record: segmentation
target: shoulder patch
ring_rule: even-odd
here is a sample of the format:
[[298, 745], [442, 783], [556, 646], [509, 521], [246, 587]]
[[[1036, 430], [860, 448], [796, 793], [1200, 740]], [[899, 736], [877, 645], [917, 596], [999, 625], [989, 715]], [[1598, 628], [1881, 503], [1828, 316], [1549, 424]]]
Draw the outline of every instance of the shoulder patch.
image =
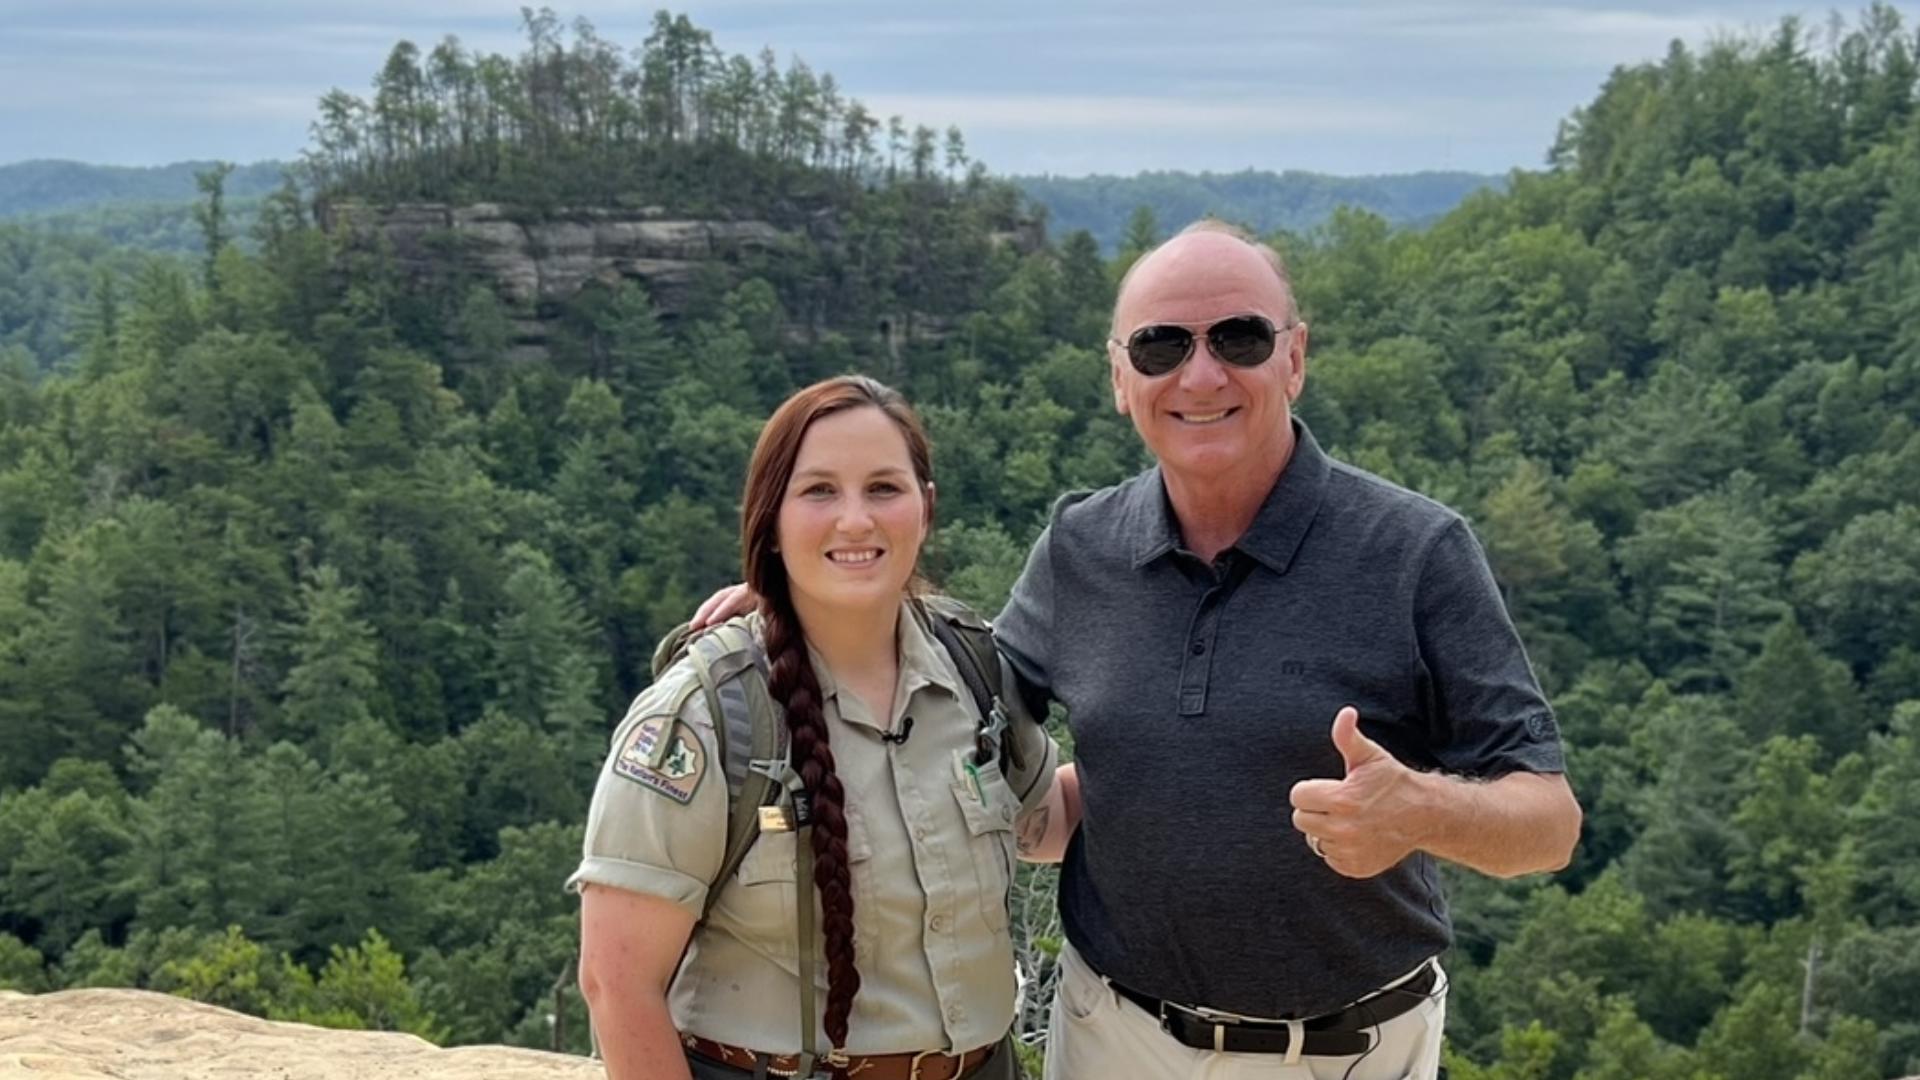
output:
[[706, 770], [706, 758], [698, 740], [683, 732], [673, 716], [663, 715], [645, 719], [637, 724], [613, 763], [613, 771], [683, 805], [690, 803]]

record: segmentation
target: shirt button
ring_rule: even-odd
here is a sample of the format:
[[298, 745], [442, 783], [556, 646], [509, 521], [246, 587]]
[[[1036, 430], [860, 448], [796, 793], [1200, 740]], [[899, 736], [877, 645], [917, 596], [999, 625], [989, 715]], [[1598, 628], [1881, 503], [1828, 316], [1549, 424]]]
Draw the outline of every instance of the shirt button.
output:
[[1191, 653], [1196, 656], [1203, 655], [1206, 650], [1206, 645], [1204, 641], [1196, 640], [1191, 645]]
[[948, 921], [946, 917], [942, 914], [933, 914], [928, 921], [929, 928], [936, 932], [943, 932], [947, 929]]
[[914, 839], [923, 843], [927, 838], [927, 832], [924, 826], [915, 826], [913, 833]]
[[955, 1023], [959, 1023], [964, 1021], [966, 1014], [964, 1008], [957, 1003], [948, 1007], [946, 1014], [948, 1021]]

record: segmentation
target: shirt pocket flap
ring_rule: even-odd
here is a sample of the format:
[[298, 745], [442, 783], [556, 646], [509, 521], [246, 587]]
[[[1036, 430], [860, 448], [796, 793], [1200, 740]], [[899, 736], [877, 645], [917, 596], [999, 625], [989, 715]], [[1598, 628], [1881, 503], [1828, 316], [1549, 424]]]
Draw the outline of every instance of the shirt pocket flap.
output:
[[781, 882], [793, 883], [795, 870], [796, 832], [763, 832], [758, 836], [741, 861], [737, 875], [742, 884], [751, 885]]
[[[737, 876], [742, 884], [759, 884], [794, 881], [798, 835], [796, 831], [761, 832], [743, 858]], [[870, 838], [862, 814], [849, 804], [845, 812], [848, 828], [848, 854], [850, 862], [859, 863], [871, 858], [872, 851]]]
[[952, 787], [970, 834], [977, 837], [991, 833], [1012, 831], [1019, 803], [995, 764], [975, 769], [966, 779], [955, 780]]

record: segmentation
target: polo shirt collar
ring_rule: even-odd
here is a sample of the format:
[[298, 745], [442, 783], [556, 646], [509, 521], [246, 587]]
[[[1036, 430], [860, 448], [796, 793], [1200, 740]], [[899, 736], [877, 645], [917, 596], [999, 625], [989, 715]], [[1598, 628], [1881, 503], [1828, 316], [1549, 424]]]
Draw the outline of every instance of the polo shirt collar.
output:
[[[1296, 441], [1291, 457], [1246, 532], [1232, 545], [1277, 574], [1286, 573], [1319, 509], [1332, 465], [1303, 422], [1296, 418], [1292, 422]], [[1159, 465], [1154, 466], [1136, 490], [1128, 516], [1130, 531], [1134, 534], [1133, 569], [1139, 569], [1182, 546], [1182, 538]]]

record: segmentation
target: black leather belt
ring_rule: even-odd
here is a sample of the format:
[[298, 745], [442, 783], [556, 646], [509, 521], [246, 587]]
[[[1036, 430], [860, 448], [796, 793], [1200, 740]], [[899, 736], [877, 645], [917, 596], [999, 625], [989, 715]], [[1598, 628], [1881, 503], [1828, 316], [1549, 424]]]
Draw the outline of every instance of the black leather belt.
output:
[[1430, 961], [1405, 982], [1362, 999], [1340, 1011], [1297, 1021], [1248, 1019], [1151, 997], [1110, 981], [1113, 990], [1157, 1018], [1163, 1030], [1188, 1047], [1219, 1052], [1288, 1053], [1292, 1051], [1292, 1032], [1297, 1026], [1301, 1033], [1301, 1054], [1315, 1056], [1356, 1056], [1370, 1051], [1374, 1037], [1369, 1029], [1403, 1014], [1426, 1000], [1438, 981], [1437, 967]]

